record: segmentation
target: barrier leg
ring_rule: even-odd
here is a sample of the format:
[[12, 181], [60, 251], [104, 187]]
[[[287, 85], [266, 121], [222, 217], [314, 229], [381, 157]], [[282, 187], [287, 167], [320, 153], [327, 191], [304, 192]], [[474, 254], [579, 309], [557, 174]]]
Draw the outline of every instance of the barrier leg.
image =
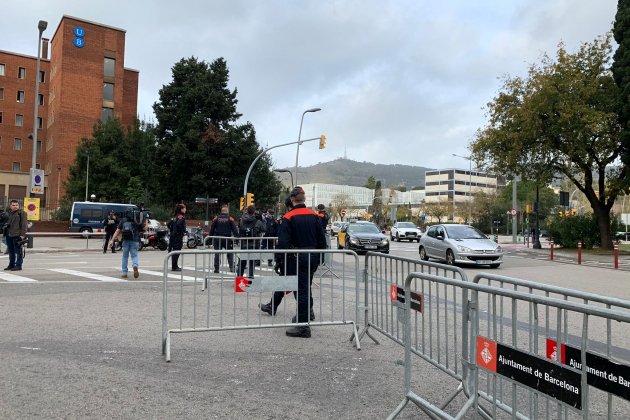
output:
[[170, 350], [170, 333], [171, 332], [167, 333], [166, 342], [166, 362], [170, 362], [171, 361]]
[[614, 263], [614, 268], [617, 269], [619, 268], [619, 247], [618, 243], [616, 243], [613, 245]]

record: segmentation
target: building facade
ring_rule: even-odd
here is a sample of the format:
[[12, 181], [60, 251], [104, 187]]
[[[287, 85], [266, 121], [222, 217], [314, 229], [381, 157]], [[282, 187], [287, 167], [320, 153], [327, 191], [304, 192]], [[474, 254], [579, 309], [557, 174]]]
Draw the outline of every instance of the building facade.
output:
[[476, 192], [492, 193], [506, 184], [503, 179], [494, 174], [477, 171], [473, 171], [453, 169], [425, 171], [425, 199], [426, 203], [434, 203], [441, 202], [454, 203], [455, 205], [468, 202]]
[[[51, 41], [43, 38], [39, 74], [35, 74], [37, 57], [28, 56], [17, 52], [0, 51], [0, 200], [22, 199], [28, 195], [33, 144], [29, 136], [37, 125], [36, 167], [45, 170], [45, 193], [42, 197], [41, 207], [56, 207], [65, 194], [64, 183], [75, 159], [76, 149], [82, 138], [90, 138], [96, 123], [111, 117], [118, 118], [124, 126], [135, 124], [137, 109], [137, 98], [139, 71], [124, 67], [125, 39], [125, 30], [69, 16], [64, 15], [55, 30]], [[36, 82], [39, 78], [39, 96], [35, 98]], [[34, 109], [38, 102], [38, 120], [34, 120]]]

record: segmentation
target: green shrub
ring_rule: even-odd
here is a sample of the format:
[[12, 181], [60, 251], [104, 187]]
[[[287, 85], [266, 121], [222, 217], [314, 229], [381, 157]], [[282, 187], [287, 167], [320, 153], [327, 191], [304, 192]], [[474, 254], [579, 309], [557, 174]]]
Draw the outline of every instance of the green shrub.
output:
[[69, 200], [65, 200], [60, 203], [60, 207], [51, 213], [51, 219], [57, 221], [69, 221], [71, 217], [72, 202], [68, 201]]
[[[599, 230], [595, 216], [592, 213], [587, 215], [562, 217], [554, 217], [548, 223], [548, 227], [550, 236], [554, 241], [554, 243], [566, 248], [577, 248], [577, 244], [581, 239], [583, 248], [590, 249], [601, 244], [601, 239]], [[613, 217], [613, 225], [610, 230], [614, 233], [617, 223]]]

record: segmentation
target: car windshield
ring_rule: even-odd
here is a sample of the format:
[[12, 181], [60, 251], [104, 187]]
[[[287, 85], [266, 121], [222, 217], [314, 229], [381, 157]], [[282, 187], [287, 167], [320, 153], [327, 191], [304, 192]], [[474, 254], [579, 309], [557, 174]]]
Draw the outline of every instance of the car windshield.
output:
[[417, 227], [412, 223], [399, 223], [398, 227], [401, 228], [409, 228], [413, 229]]
[[348, 228], [348, 232], [353, 233], [380, 233], [380, 231], [375, 225], [371, 224], [351, 224]]
[[445, 228], [449, 238], [454, 239], [486, 239], [487, 237], [482, 233], [473, 227], [469, 226], [447, 226]]

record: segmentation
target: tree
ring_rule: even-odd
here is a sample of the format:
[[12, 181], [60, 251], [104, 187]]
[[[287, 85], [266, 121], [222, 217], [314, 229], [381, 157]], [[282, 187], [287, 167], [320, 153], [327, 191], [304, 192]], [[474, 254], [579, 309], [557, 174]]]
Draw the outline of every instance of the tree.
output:
[[[196, 196], [210, 194], [223, 202], [237, 203], [242, 191], [245, 175], [252, 161], [262, 150], [256, 141], [255, 130], [251, 123], [236, 124], [242, 115], [237, 112], [237, 90], [228, 89], [229, 73], [226, 61], [220, 57], [209, 64], [192, 57], [178, 61], [172, 68], [172, 81], [159, 91], [159, 100], [153, 106], [158, 122], [156, 129], [157, 145], [155, 159], [161, 169], [159, 175], [163, 199], [172, 203], [182, 200], [190, 201]], [[256, 164], [250, 176], [248, 191], [255, 193], [256, 205], [274, 205], [282, 187], [272, 170], [272, 162], [268, 156], [263, 156]]]
[[347, 210], [354, 205], [354, 202], [349, 194], [343, 193], [338, 193], [333, 196], [332, 202], [330, 208], [332, 214], [338, 215], [340, 219], [344, 219], [341, 213], [342, 210]]
[[[364, 186], [365, 188], [374, 189], [376, 188], [377, 183], [376, 179], [372, 176], [369, 176], [367, 182]], [[377, 182], [380, 183], [380, 181]]]
[[473, 157], [477, 163], [499, 173], [518, 174], [544, 185], [554, 173], [562, 173], [587, 197], [598, 223], [603, 248], [612, 248], [610, 211], [629, 173], [627, 164], [616, 165], [623, 149], [616, 110], [618, 91], [610, 72], [611, 36], [606, 36], [582, 45], [577, 53], [571, 55], [560, 44], [555, 61], [544, 55], [540, 64], [531, 65], [527, 78], [506, 77], [499, 93], [488, 105], [489, 122], [485, 128], [479, 130], [471, 146]]
[[128, 202], [128, 195], [127, 191], [129, 179], [137, 178], [136, 186], [143, 197], [147, 197], [154, 180], [152, 160], [147, 156], [153, 156], [153, 146], [154, 140], [151, 127], [138, 122], [133, 126], [124, 130], [117, 119], [110, 119], [104, 123], [98, 122], [94, 127], [92, 138], [83, 138], [76, 149], [75, 163], [70, 168], [70, 173], [65, 185], [66, 191], [66, 198], [70, 201], [76, 201], [84, 198], [86, 182], [88, 153], [90, 159], [89, 182], [89, 189], [88, 194], [95, 194], [98, 201]]
[[427, 203], [425, 206], [425, 210], [426, 214], [433, 218], [437, 218], [437, 222], [441, 224], [442, 217], [448, 217], [450, 213], [451, 208], [449, 203], [445, 201], [441, 201], [436, 203]]
[[[613, 31], [614, 37], [618, 47], [615, 53], [612, 68], [613, 75], [620, 92], [618, 109], [619, 121], [621, 125], [623, 150], [621, 154], [621, 157], [625, 165], [630, 165], [630, 0], [619, 0]], [[630, 179], [626, 178], [626, 186], [630, 185]]]

